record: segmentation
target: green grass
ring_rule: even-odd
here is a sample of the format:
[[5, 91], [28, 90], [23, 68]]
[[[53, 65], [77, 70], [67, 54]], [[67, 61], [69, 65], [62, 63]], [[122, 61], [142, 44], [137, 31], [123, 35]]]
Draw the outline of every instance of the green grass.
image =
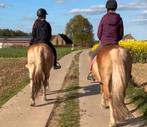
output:
[[64, 108], [64, 113], [61, 114], [61, 119], [60, 123], [61, 127], [79, 127], [79, 117], [80, 119], [79, 115], [78, 111], [79, 113], [79, 107], [78, 103], [77, 94], [78, 93], [77, 89], [75, 89], [74, 85], [76, 84], [74, 84], [68, 88], [67, 89], [71, 88], [70, 89], [69, 93], [68, 91], [66, 95], [66, 100]]
[[26, 54], [27, 48], [1, 48], [0, 51], [0, 57], [9, 58], [15, 58], [22, 57], [26, 57]]
[[56, 48], [57, 52], [57, 58], [58, 60], [62, 58], [64, 56], [70, 53], [71, 52], [72, 52], [71, 48], [63, 47], [65, 48], [61, 47], [60, 48]]
[[[22, 57], [26, 57], [27, 53], [27, 48], [1, 48], [0, 51], [0, 57], [7, 58], [15, 58]], [[65, 55], [71, 52], [72, 52], [71, 49], [72, 48], [64, 47], [58, 47], [57, 49], [56, 47], [57, 53], [58, 59], [59, 59]]]
[[127, 95], [137, 107], [137, 110], [138, 108], [140, 112], [143, 113], [143, 116], [146, 120], [147, 118], [147, 93], [145, 93], [143, 89], [139, 88], [135, 88], [134, 86], [130, 85], [129, 86], [127, 90]]

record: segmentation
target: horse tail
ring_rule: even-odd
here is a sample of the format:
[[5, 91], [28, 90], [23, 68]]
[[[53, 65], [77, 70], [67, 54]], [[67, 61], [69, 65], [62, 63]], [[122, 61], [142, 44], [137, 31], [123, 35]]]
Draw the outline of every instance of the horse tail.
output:
[[119, 121], [120, 120], [126, 119], [125, 118], [130, 116], [131, 114], [127, 108], [124, 102], [124, 100], [126, 88], [130, 78], [131, 68], [132, 63], [128, 61], [130, 61], [129, 52], [128, 53], [126, 49], [120, 47], [120, 48], [112, 50], [111, 52], [112, 66], [113, 70], [112, 71], [112, 91], [111, 89], [112, 101], [111, 103], [112, 105], [114, 117]]
[[34, 70], [32, 80], [33, 80], [32, 93], [32, 97], [34, 100], [40, 90], [41, 89], [41, 85], [43, 84], [44, 77], [43, 64], [44, 60], [44, 56], [43, 49], [38, 47], [39, 48], [36, 48], [34, 52], [35, 52], [34, 55], [35, 53], [34, 64]]

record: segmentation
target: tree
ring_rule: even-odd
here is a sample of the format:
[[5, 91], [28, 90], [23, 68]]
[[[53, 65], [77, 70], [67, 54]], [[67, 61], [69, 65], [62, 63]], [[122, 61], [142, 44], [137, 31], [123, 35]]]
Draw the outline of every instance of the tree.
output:
[[30, 37], [30, 34], [28, 33], [23, 32], [19, 30], [14, 30], [16, 31], [9, 29], [0, 29], [0, 37], [3, 38], [16, 37]]
[[93, 33], [93, 27], [90, 22], [89, 22], [87, 18], [85, 18], [81, 15], [77, 15], [75, 16], [71, 19], [70, 20], [66, 25], [65, 32], [68, 37], [72, 39], [73, 43], [76, 45], [86, 46], [88, 45], [89, 47], [90, 43], [92, 43], [94, 39], [93, 36], [94, 36]]

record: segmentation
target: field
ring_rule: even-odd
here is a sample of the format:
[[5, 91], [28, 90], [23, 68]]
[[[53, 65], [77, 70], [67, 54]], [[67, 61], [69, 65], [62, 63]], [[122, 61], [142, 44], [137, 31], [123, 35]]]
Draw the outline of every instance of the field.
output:
[[[29, 82], [28, 75], [28, 71], [25, 67], [26, 61], [26, 53], [27, 49], [25, 48], [18, 49], [16, 48], [7, 48], [3, 49], [0, 49], [0, 84], [0, 106], [1, 106], [13, 96], [19, 91], [26, 86]], [[70, 52], [71, 52], [71, 49], [69, 48], [57, 48], [57, 52], [58, 58], [59, 59]]]

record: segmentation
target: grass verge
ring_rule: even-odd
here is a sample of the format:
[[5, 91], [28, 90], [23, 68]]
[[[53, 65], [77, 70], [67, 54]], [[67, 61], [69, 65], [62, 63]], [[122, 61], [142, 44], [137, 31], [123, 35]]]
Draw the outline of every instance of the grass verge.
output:
[[127, 96], [131, 99], [132, 103], [133, 103], [137, 106], [137, 110], [138, 108], [139, 110], [143, 115], [144, 119], [146, 119], [147, 121], [147, 93], [145, 93], [143, 89], [139, 88], [135, 88], [133, 85], [129, 85], [128, 89], [127, 90]]
[[[1, 48], [0, 51], [0, 57], [7, 58], [11, 58], [26, 57], [27, 55], [27, 48]], [[57, 52], [58, 59], [59, 59], [65, 55], [71, 52], [72, 52], [71, 48], [67, 47], [58, 47], [56, 48]]]
[[78, 89], [77, 89], [79, 85], [79, 74], [78, 67], [79, 55], [78, 53], [75, 57], [73, 64], [70, 69], [73, 72], [70, 72], [71, 74], [69, 79], [71, 79], [68, 84], [68, 87], [64, 90], [66, 91], [65, 96], [65, 100], [64, 111], [61, 115], [60, 126], [63, 127], [78, 127], [80, 126], [79, 123], [80, 116], [79, 111], [79, 103], [77, 97], [78, 99]]

